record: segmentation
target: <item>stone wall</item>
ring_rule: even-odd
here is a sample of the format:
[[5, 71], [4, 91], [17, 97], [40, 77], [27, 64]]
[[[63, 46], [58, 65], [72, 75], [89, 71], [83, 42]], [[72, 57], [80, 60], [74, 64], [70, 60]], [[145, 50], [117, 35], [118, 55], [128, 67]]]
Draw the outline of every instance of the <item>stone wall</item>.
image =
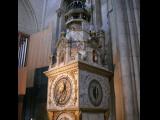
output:
[[[49, 64], [49, 56], [51, 55], [51, 51], [52, 35], [52, 26], [51, 24], [48, 28], [43, 31], [36, 33], [35, 33], [30, 36], [28, 52], [27, 67], [27, 87], [33, 87], [34, 79], [34, 73], [36, 68], [39, 68], [44, 66], [48, 66]], [[55, 45], [54, 42], [53, 45]]]

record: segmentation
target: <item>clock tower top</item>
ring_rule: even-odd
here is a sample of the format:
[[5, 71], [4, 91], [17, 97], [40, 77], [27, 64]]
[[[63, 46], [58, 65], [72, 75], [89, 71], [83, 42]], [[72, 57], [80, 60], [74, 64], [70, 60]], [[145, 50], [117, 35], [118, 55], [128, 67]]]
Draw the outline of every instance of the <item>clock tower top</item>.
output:
[[90, 20], [90, 15], [88, 11], [86, 10], [85, 1], [83, 0], [72, 0], [68, 2], [67, 3], [65, 15], [65, 21], [66, 29], [75, 30], [82, 30], [82, 28], [81, 27], [83, 22], [89, 22]]
[[50, 68], [55, 67], [53, 66], [59, 67], [67, 64], [74, 61], [82, 61], [95, 66], [98, 67], [107, 67], [106, 60], [107, 54], [106, 56], [105, 49], [106, 51], [105, 44], [105, 35], [104, 31], [100, 29], [100, 30], [95, 31], [95, 30], [91, 28], [94, 26], [91, 19], [92, 13], [87, 7], [86, 4], [86, 0], [65, 0], [66, 4], [64, 15], [65, 22], [64, 24], [65, 28], [65, 32], [61, 32], [61, 33], [56, 45], [57, 50], [56, 53], [56, 63], [54, 64], [51, 63]]

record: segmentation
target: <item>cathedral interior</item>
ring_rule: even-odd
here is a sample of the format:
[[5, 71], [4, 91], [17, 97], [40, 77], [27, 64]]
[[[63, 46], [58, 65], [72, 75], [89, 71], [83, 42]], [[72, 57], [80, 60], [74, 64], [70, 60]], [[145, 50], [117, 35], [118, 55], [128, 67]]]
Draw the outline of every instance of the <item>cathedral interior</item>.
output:
[[140, 0], [18, 0], [18, 120], [140, 120]]

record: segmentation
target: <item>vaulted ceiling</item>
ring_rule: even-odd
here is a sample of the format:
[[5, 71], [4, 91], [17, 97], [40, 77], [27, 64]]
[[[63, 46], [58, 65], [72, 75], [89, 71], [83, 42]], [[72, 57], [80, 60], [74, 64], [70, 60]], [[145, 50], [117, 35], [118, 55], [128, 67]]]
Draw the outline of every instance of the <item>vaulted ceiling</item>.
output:
[[47, 27], [49, 23], [56, 21], [56, 11], [60, 6], [61, 0], [18, 0], [18, 30], [22, 32], [24, 32], [28, 34], [32, 34], [36, 32], [40, 31]]

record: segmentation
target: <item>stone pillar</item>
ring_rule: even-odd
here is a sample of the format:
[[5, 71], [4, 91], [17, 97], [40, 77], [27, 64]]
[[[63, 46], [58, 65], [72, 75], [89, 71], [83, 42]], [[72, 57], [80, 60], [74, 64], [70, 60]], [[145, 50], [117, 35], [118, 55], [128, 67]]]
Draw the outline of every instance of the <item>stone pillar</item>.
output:
[[102, 26], [102, 21], [101, 8], [101, 0], [97, 0], [93, 1], [95, 2], [95, 8], [94, 6], [95, 10], [95, 18], [92, 18], [96, 20], [95, 23], [96, 27], [95, 25], [96, 29], [98, 29], [99, 30]]
[[62, 11], [60, 8], [56, 11], [57, 13], [57, 20], [56, 33], [56, 40], [58, 40], [60, 32], [60, 27], [61, 23], [60, 22]]
[[136, 108], [138, 112], [139, 114], [140, 112], [140, 73], [139, 75], [140, 71], [139, 67], [140, 65], [139, 61], [140, 57], [139, 40], [138, 36], [140, 35], [138, 33], [139, 29], [139, 25], [137, 29], [137, 21], [134, 13], [134, 9], [135, 9], [133, 4], [133, 0], [126, 0], [127, 11], [128, 21], [128, 28], [130, 39], [128, 40], [129, 42], [129, 48], [131, 51], [130, 60], [132, 69], [132, 76], [133, 82], [132, 80], [133, 87], [134, 91], [133, 89], [134, 95], [135, 97], [134, 98], [136, 105], [135, 107], [138, 107]]
[[138, 36], [138, 40], [140, 45], [140, 0], [132, 0], [133, 4], [133, 9], [135, 17], [136, 25]]
[[129, 29], [127, 28], [129, 24], [128, 19], [127, 13], [128, 7], [126, 4], [127, 4], [125, 0], [115, 0], [113, 4], [116, 6], [114, 8], [115, 12], [115, 16], [117, 27], [116, 25], [117, 39], [117, 44], [118, 50], [120, 54], [120, 65], [122, 80], [122, 86], [124, 98], [125, 118], [125, 120], [138, 120], [139, 118], [139, 114], [137, 110], [137, 105], [135, 100], [134, 100], [137, 96], [134, 91], [134, 88], [135, 86], [133, 82], [135, 77], [133, 72], [132, 70], [133, 68], [131, 58], [132, 60], [132, 52], [130, 46], [130, 36]]
[[95, 27], [96, 23], [96, 19], [94, 18], [96, 18], [95, 5], [95, 3], [96, 5], [95, 0], [91, 0], [91, 4], [92, 14], [92, 18], [91, 19], [92, 25], [95, 25], [93, 26], [95, 29], [96, 25]]
[[[112, 44], [114, 65], [116, 60], [119, 60], [120, 64], [120, 69], [119, 73], [121, 77], [122, 78], [118, 81], [122, 81], [122, 85], [118, 83], [118, 85], [121, 89], [121, 86], [123, 91], [122, 90], [123, 99], [120, 101], [123, 101], [123, 104], [121, 105], [122, 109], [121, 111], [123, 111], [122, 107], [123, 109], [124, 107], [124, 119], [123, 117], [123, 113], [121, 114], [123, 118], [117, 118], [117, 120], [122, 120], [120, 119], [127, 120], [138, 120], [139, 118], [139, 104], [140, 99], [139, 90], [139, 84], [140, 80], [139, 73], [139, 42], [138, 44], [139, 38], [139, 17], [137, 8], [136, 6], [136, 10], [134, 9], [135, 5], [139, 6], [138, 5], [135, 1], [137, 0], [108, 0], [107, 2], [111, 5], [107, 7], [111, 9], [108, 10], [114, 10], [110, 13], [109, 17], [109, 21], [111, 29], [111, 34]], [[116, 110], [117, 113], [121, 113], [119, 110], [121, 109]], [[118, 78], [113, 78], [116, 79], [120, 79]], [[117, 63], [116, 61], [116, 65], [117, 67]]]
[[64, 32], [66, 31], [64, 31], [65, 29], [65, 23], [64, 10], [62, 8], [61, 11], [60, 22], [59, 29], [59, 33]]

